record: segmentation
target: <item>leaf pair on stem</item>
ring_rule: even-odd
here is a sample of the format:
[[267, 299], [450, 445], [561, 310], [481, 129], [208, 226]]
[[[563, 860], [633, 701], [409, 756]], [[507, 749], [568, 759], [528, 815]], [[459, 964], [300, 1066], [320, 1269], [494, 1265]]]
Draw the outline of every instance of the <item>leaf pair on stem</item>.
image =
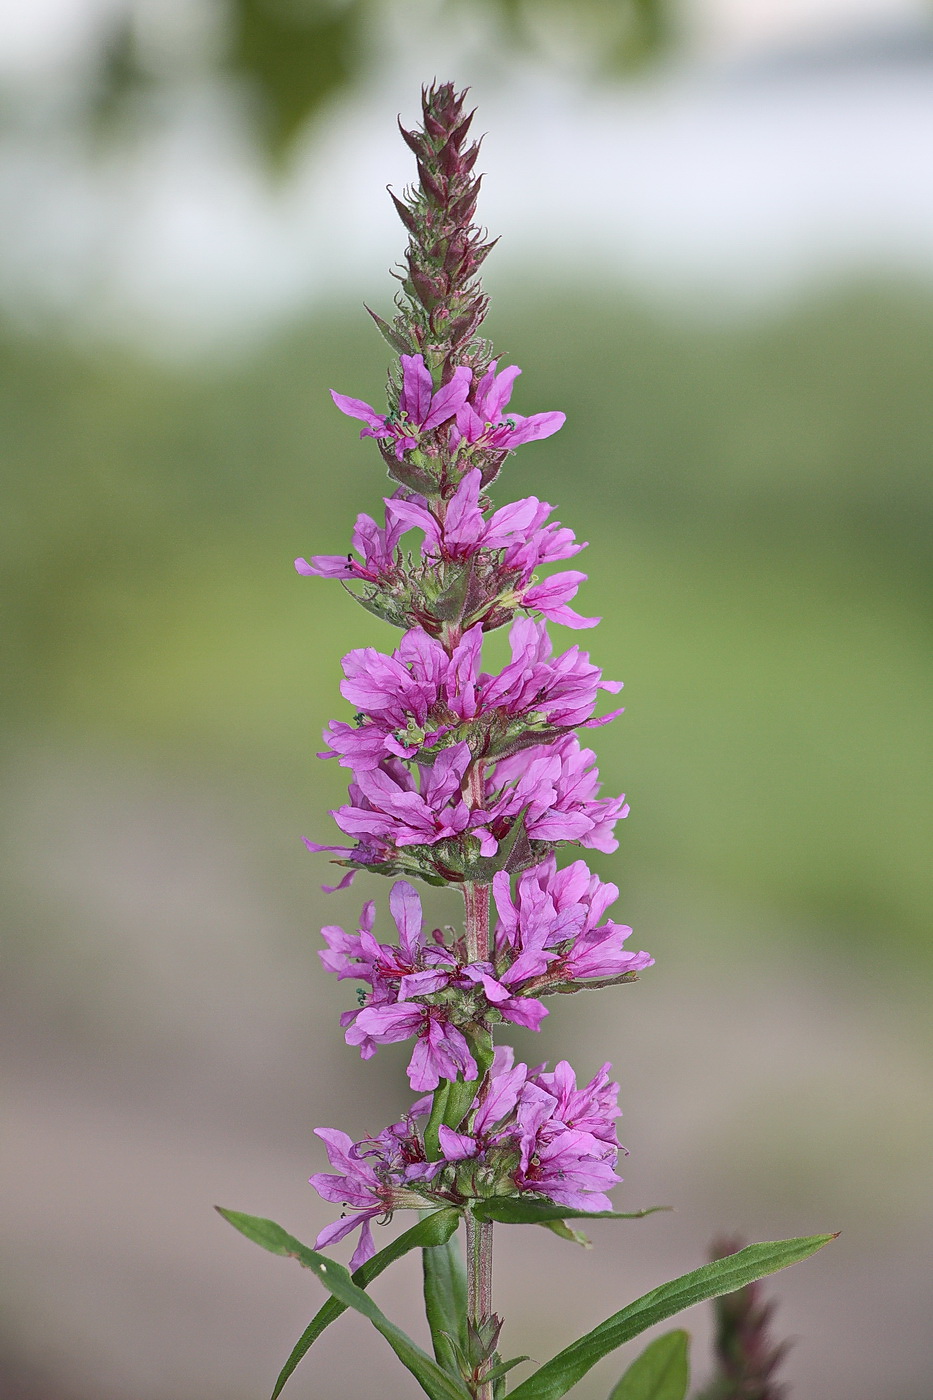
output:
[[[471, 1348], [464, 1321], [462, 1263], [452, 1240], [464, 1212], [454, 1207], [431, 1213], [350, 1275], [346, 1268], [298, 1241], [273, 1221], [219, 1208], [220, 1214], [245, 1236], [276, 1255], [291, 1257], [314, 1272], [331, 1295], [298, 1341], [281, 1372], [270, 1400], [276, 1400], [301, 1359], [327, 1326], [349, 1307], [368, 1317], [431, 1400], [472, 1400], [471, 1391], [460, 1375], [465, 1358], [469, 1363]], [[560, 1351], [511, 1392], [511, 1400], [560, 1400], [599, 1360], [656, 1324], [693, 1305], [729, 1293], [810, 1256], [837, 1236], [827, 1234], [752, 1245], [726, 1258], [713, 1261], [642, 1296]], [[432, 1358], [383, 1314], [365, 1290], [390, 1264], [417, 1247], [424, 1251], [425, 1298], [436, 1358]], [[686, 1389], [686, 1333], [674, 1332], [656, 1340], [632, 1366], [613, 1391], [610, 1400], [682, 1400]], [[566, 1218], [586, 1218], [588, 1213], [529, 1201], [510, 1203], [507, 1198], [475, 1207], [492, 1220], [511, 1215], [511, 1223], [545, 1223]], [[516, 1358], [485, 1377], [493, 1380], [497, 1397], [504, 1394], [504, 1371], [519, 1363]], [[597, 1212], [594, 1219], [617, 1213]]]

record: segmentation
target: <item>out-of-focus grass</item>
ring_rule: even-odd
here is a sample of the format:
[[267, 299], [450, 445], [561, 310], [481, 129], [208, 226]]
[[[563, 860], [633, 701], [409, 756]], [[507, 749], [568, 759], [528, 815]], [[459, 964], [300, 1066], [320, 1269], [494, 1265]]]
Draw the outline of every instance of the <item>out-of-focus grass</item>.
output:
[[[555, 440], [517, 452], [495, 490], [498, 500], [536, 491], [591, 545], [581, 608], [607, 618], [599, 632], [559, 638], [591, 647], [608, 674], [626, 680], [627, 716], [600, 735], [600, 763], [610, 790], [625, 785], [634, 804], [621, 855], [598, 863], [619, 882], [644, 879], [771, 907], [792, 923], [819, 927], [861, 959], [906, 961], [922, 952], [933, 906], [933, 868], [927, 854], [931, 659], [929, 646], [933, 297], [890, 289], [849, 293], [799, 307], [767, 323], [698, 327], [663, 323], [620, 301], [557, 303], [529, 293], [491, 328], [498, 343], [525, 367], [514, 400], [520, 412], [561, 406], [569, 424]], [[89, 354], [7, 333], [0, 347], [6, 497], [2, 523], [7, 647], [5, 703], [11, 733], [150, 748], [181, 761], [306, 789], [307, 828], [326, 838], [322, 806], [339, 800], [343, 772], [310, 759], [322, 723], [343, 706], [336, 694], [339, 655], [351, 645], [393, 645], [394, 636], [324, 581], [299, 579], [290, 568], [294, 554], [344, 551], [355, 512], [374, 509], [387, 483], [376, 453], [330, 405], [328, 386], [378, 401], [384, 374], [385, 349], [360, 316], [320, 318], [228, 367], [168, 372], [122, 354]]]

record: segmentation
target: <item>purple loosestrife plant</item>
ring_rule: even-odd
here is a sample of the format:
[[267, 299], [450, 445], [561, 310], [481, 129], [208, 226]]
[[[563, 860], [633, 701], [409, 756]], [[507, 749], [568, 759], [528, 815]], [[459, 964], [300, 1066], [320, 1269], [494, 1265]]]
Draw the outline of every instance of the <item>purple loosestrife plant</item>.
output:
[[[421, 129], [401, 132], [417, 161], [417, 184], [394, 202], [410, 238], [392, 323], [370, 313], [393, 351], [386, 411], [332, 390], [337, 409], [362, 423], [361, 437], [374, 439], [395, 489], [384, 501], [384, 525], [361, 513], [347, 554], [296, 560], [299, 574], [338, 580], [366, 609], [402, 631], [393, 650], [355, 649], [344, 658], [341, 694], [356, 713], [328, 724], [322, 754], [350, 770], [348, 801], [331, 814], [346, 845], [305, 844], [333, 855], [346, 872], [329, 890], [345, 889], [359, 870], [390, 876], [391, 932], [370, 899], [353, 927], [325, 926], [325, 969], [358, 983], [357, 1002], [340, 1017], [346, 1040], [367, 1060], [386, 1043], [412, 1042], [407, 1077], [417, 1097], [399, 1121], [358, 1143], [337, 1128], [318, 1128], [332, 1170], [315, 1173], [310, 1182], [340, 1213], [309, 1248], [266, 1219], [223, 1212], [245, 1235], [313, 1269], [331, 1294], [285, 1363], [275, 1397], [323, 1328], [349, 1306], [369, 1317], [431, 1400], [500, 1400], [518, 1358], [503, 1363], [497, 1349], [501, 1324], [492, 1307], [493, 1225], [542, 1225], [563, 1238], [583, 1240], [569, 1220], [650, 1212], [615, 1213], [609, 1193], [619, 1182], [618, 1089], [606, 1064], [581, 1086], [568, 1062], [530, 1068], [494, 1039], [502, 1021], [537, 1031], [552, 997], [632, 982], [654, 959], [625, 947], [632, 930], [608, 915], [619, 894], [578, 859], [558, 864], [567, 846], [613, 852], [626, 800], [602, 795], [594, 756], [577, 734], [610, 722], [622, 711], [596, 715], [601, 691], [619, 691], [576, 644], [556, 655], [547, 622], [578, 630], [597, 624], [569, 606], [586, 576], [573, 568], [539, 577], [540, 568], [570, 559], [584, 547], [536, 496], [494, 507], [488, 495], [513, 450], [560, 431], [565, 414], [553, 410], [521, 416], [509, 408], [519, 367], [501, 365], [479, 333], [488, 304], [477, 274], [491, 247], [473, 221], [480, 182], [464, 94], [445, 83], [424, 91]], [[691, 1303], [732, 1291], [817, 1250], [831, 1235], [749, 1247], [663, 1286], [623, 1309], [519, 1382], [514, 1400], [556, 1400], [609, 1351]], [[405, 1252], [421, 1248], [433, 1358], [390, 1322], [365, 1291], [369, 1282]], [[427, 930], [414, 881], [456, 888], [463, 896], [463, 929]], [[638, 1377], [664, 1347], [674, 1357], [685, 1334], [676, 1331], [654, 1343], [613, 1392], [613, 1400], [649, 1394]], [[508, 626], [511, 661], [497, 674], [482, 669], [484, 634]], [[378, 1252], [371, 1227], [405, 1210], [419, 1213], [417, 1223]], [[320, 1252], [358, 1230], [351, 1273]], [[657, 1400], [683, 1400], [686, 1363], [672, 1367]], [[464, 1227], [465, 1265], [455, 1235]]]

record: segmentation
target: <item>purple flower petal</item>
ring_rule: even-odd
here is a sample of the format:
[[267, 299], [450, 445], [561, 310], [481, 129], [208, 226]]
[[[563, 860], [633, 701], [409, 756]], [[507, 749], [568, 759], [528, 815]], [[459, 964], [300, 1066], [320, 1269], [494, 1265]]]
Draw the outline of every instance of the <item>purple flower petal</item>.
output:
[[422, 426], [425, 431], [435, 428], [448, 419], [454, 416], [466, 399], [472, 377], [472, 370], [464, 365], [456, 369], [451, 380], [434, 394], [429, 410], [421, 422]]
[[393, 885], [389, 898], [390, 910], [399, 933], [400, 945], [406, 957], [410, 959], [415, 957], [421, 941], [423, 915], [420, 897], [415, 889], [407, 881], [398, 881]]
[[403, 380], [399, 403], [400, 412], [406, 413], [411, 422], [421, 427], [430, 410], [433, 387], [432, 377], [425, 365], [423, 356], [419, 354], [414, 356], [403, 355], [400, 357], [403, 373]]
[[477, 406], [480, 413], [487, 421], [495, 423], [500, 419], [503, 410], [510, 400], [515, 381], [522, 371], [518, 366], [510, 366], [495, 375], [481, 402]]
[[345, 578], [352, 570], [352, 566], [346, 556], [314, 556], [309, 562], [301, 556], [294, 561], [295, 570], [304, 576], [331, 577]]
[[372, 1216], [379, 1212], [373, 1212], [357, 1218], [362, 1222], [361, 1236], [358, 1245], [351, 1258], [349, 1266], [351, 1273], [360, 1267], [375, 1255], [375, 1245], [372, 1237], [371, 1222]]
[[531, 441], [542, 440], [559, 431], [566, 421], [566, 415], [559, 411], [548, 411], [523, 418], [518, 415], [512, 415], [515, 425], [510, 434], [509, 441], [510, 447], [515, 447]]
[[377, 414], [373, 407], [365, 402], [330, 390], [332, 398], [339, 410], [348, 416], [364, 421], [374, 430], [380, 430], [380, 435], [388, 435], [386, 429], [385, 418]]
[[[314, 1249], [321, 1250], [332, 1244], [337, 1243], [361, 1224], [361, 1216], [354, 1215], [342, 1218], [325, 1227], [319, 1233], [314, 1243]], [[313, 1177], [310, 1184], [315, 1185]]]
[[542, 1020], [549, 1014], [548, 1008], [544, 1006], [542, 1002], [532, 997], [512, 997], [506, 1001], [498, 1003], [496, 1009], [509, 1021], [531, 1030], [538, 1031]]
[[447, 1161], [456, 1161], [468, 1159], [476, 1154], [477, 1146], [476, 1139], [466, 1134], [456, 1132], [445, 1125], [440, 1125], [438, 1132], [439, 1145]]

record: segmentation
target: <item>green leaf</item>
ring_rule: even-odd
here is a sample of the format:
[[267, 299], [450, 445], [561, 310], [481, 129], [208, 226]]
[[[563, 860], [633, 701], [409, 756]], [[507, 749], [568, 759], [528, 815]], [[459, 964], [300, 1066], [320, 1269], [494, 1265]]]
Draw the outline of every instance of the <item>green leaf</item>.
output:
[[431, 611], [435, 617], [443, 621], [454, 622], [461, 617], [472, 573], [472, 563], [462, 565], [452, 564], [448, 566], [444, 579], [444, 585], [434, 596], [428, 595]]
[[587, 1249], [592, 1247], [590, 1239], [584, 1232], [572, 1228], [561, 1219], [538, 1221], [540, 1226], [548, 1230], [563, 1239], [577, 1244]]
[[755, 1280], [806, 1258], [836, 1237], [832, 1234], [755, 1244], [727, 1258], [708, 1264], [650, 1292], [615, 1314], [547, 1362], [513, 1392], [510, 1400], [559, 1400], [603, 1357], [655, 1324], [694, 1304], [731, 1292]]
[[385, 1338], [402, 1363], [412, 1374], [431, 1400], [470, 1400], [469, 1393], [460, 1381], [446, 1373], [399, 1328], [384, 1315], [367, 1293], [356, 1285], [345, 1267], [301, 1243], [272, 1221], [218, 1208], [219, 1213], [247, 1237], [273, 1253], [297, 1259], [301, 1265], [312, 1270], [337, 1300], [367, 1317]]
[[369, 307], [364, 307], [374, 322], [384, 339], [397, 354], [409, 354], [417, 350], [417, 344], [403, 336], [397, 329]]
[[424, 1248], [422, 1253], [425, 1308], [437, 1363], [452, 1375], [460, 1376], [457, 1348], [464, 1354], [467, 1348], [466, 1318], [467, 1312], [467, 1284], [464, 1264], [457, 1240], [452, 1235], [446, 1241]]
[[443, 1125], [456, 1129], [470, 1109], [481, 1083], [492, 1064], [494, 1056], [492, 1038], [488, 1031], [478, 1031], [467, 1035], [471, 1051], [477, 1064], [477, 1078], [466, 1082], [460, 1074], [455, 1081], [440, 1080], [433, 1096], [431, 1112], [424, 1133], [425, 1148], [429, 1161], [437, 1160], [442, 1156], [439, 1145], [439, 1128]]
[[455, 1131], [470, 1109], [472, 1104], [478, 1093], [482, 1079], [485, 1074], [485, 1068], [479, 1066], [479, 1078], [465, 1082], [460, 1076], [456, 1081], [450, 1082], [443, 1120], [444, 1124]]
[[[413, 1249], [444, 1245], [457, 1228], [461, 1217], [460, 1211], [453, 1209], [444, 1209], [430, 1214], [379, 1252], [351, 1275], [352, 1281], [364, 1289], [391, 1264]], [[327, 1326], [347, 1310], [346, 1305], [331, 1296], [319, 1310], [295, 1345], [277, 1379], [271, 1400], [277, 1400], [285, 1384], [314, 1342]]]
[[686, 1331], [678, 1329], [665, 1334], [654, 1340], [631, 1365], [609, 1396], [609, 1400], [684, 1400], [689, 1382], [688, 1349], [690, 1336]]
[[530, 1200], [517, 1196], [513, 1197], [492, 1197], [477, 1203], [472, 1208], [474, 1216], [478, 1219], [514, 1224], [541, 1224], [569, 1219], [640, 1219], [657, 1212], [672, 1209], [666, 1206], [653, 1207], [634, 1212], [589, 1212], [560, 1205], [547, 1201]]
[[424, 1139], [426, 1155], [429, 1161], [437, 1161], [441, 1156], [438, 1135], [440, 1126], [446, 1122], [446, 1112], [451, 1083], [445, 1079], [441, 1079], [433, 1093], [432, 1106], [427, 1124], [424, 1130]]
[[512, 1370], [516, 1366], [530, 1359], [528, 1355], [523, 1355], [518, 1357], [499, 1363], [486, 1373], [483, 1379], [488, 1382], [493, 1381], [498, 1381]]

